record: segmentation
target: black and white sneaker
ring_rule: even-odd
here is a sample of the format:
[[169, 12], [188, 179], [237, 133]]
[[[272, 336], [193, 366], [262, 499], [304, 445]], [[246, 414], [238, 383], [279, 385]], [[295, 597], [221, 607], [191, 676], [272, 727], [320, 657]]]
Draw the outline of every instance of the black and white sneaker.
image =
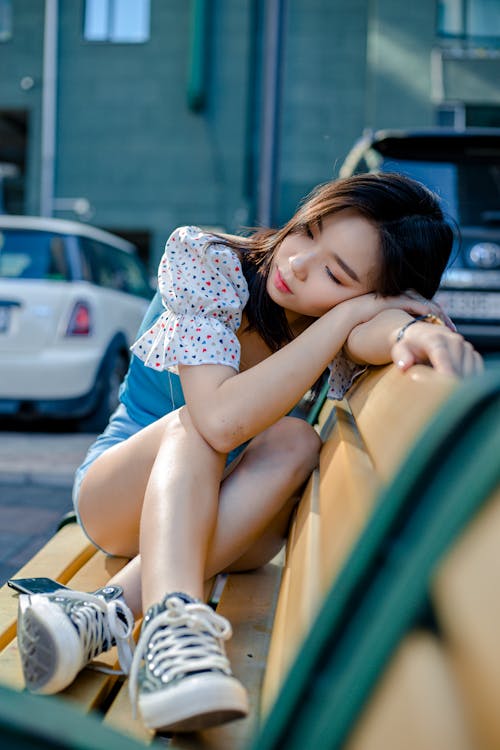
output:
[[50, 694], [61, 691], [72, 682], [80, 670], [100, 654], [116, 644], [123, 673], [128, 673], [132, 661], [133, 647], [132, 633], [134, 622], [132, 613], [122, 598], [122, 589], [117, 586], [108, 586], [91, 594], [65, 589], [50, 594], [20, 595], [18, 610], [18, 644], [26, 686], [32, 692]]
[[145, 725], [152, 729], [166, 731], [194, 731], [245, 716], [248, 712], [248, 699], [246, 691], [239, 681], [233, 677], [223, 644], [232, 634], [230, 623], [206, 605], [184, 594], [169, 594], [161, 603], [153, 606], [146, 614], [130, 672], [130, 690], [132, 706], [138, 705]]

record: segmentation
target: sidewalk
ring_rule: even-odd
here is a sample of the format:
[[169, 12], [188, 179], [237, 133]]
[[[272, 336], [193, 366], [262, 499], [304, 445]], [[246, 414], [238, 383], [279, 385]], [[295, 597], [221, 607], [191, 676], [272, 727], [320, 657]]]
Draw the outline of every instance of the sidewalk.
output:
[[81, 462], [89, 446], [96, 436], [87, 434], [0, 432], [0, 480], [15, 483], [30, 483], [71, 488], [75, 470]]
[[54, 533], [62, 516], [72, 509], [71, 493], [74, 471], [81, 462], [94, 435], [0, 432], [0, 585], [30, 559]]

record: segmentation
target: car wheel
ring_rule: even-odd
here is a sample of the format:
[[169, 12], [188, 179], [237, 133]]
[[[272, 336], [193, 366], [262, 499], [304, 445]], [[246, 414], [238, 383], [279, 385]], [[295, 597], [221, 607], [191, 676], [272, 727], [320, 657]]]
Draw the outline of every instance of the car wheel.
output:
[[106, 364], [98, 381], [96, 386], [98, 393], [98, 403], [96, 409], [88, 416], [79, 420], [79, 432], [94, 432], [98, 433], [103, 431], [107, 425], [110, 416], [115, 410], [119, 403], [119, 390], [124, 377], [128, 368], [128, 360], [125, 354], [120, 352], [116, 352], [109, 356], [109, 360]]

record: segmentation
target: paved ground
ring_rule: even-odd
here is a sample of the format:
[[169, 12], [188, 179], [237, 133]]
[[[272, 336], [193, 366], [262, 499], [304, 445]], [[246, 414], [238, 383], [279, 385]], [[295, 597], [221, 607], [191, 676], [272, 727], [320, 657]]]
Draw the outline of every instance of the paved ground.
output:
[[23, 565], [53, 534], [61, 517], [71, 509], [71, 488], [74, 471], [81, 461], [95, 436], [89, 435], [57, 433], [1, 431], [0, 436], [0, 586]]

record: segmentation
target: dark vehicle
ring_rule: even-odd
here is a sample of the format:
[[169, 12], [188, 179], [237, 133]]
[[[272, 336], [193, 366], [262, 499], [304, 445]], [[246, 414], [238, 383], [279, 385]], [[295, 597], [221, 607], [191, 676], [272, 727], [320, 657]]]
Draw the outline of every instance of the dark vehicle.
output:
[[357, 142], [348, 155], [341, 169], [340, 176], [380, 171], [401, 173], [419, 180], [440, 196], [443, 210], [457, 227], [455, 246], [437, 298], [462, 333], [481, 349], [498, 349], [500, 345], [500, 129], [473, 128], [459, 131], [438, 128], [419, 131], [380, 131], [368, 133]]

